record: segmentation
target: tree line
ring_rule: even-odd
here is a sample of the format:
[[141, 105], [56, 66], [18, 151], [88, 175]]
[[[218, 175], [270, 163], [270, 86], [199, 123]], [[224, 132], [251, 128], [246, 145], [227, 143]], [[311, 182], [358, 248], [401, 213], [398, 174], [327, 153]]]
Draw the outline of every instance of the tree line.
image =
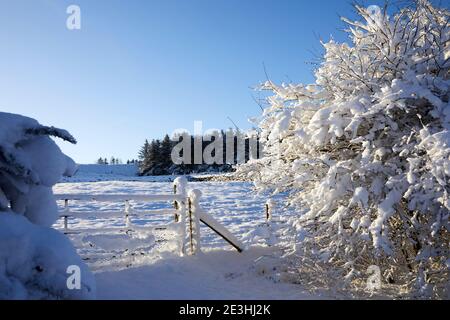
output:
[[[234, 164], [239, 163], [247, 162], [252, 158], [250, 152], [250, 137], [243, 135], [237, 130], [230, 130], [225, 133], [223, 130], [209, 137], [203, 136], [196, 136], [185, 133], [174, 136], [172, 139], [166, 134], [162, 140], [158, 139], [146, 140], [139, 152], [139, 170], [141, 175], [161, 175], [184, 174], [207, 172], [229, 172], [234, 171]], [[200, 162], [195, 156], [196, 152], [203, 155], [206, 148], [216, 141], [216, 139], [223, 139], [219, 145], [220, 150], [212, 149], [211, 155], [222, 160], [212, 163], [208, 163], [202, 158]], [[172, 150], [184, 139], [188, 139], [186, 146], [191, 150], [182, 150], [178, 152], [178, 156], [184, 157], [184, 151], [188, 157], [180, 163], [174, 163], [172, 156]], [[259, 158], [260, 153], [258, 148], [255, 158]], [[232, 159], [227, 153], [227, 148], [232, 155]], [[243, 148], [240, 156], [239, 145]], [[259, 149], [259, 140], [257, 140], [257, 146]], [[194, 148], [202, 148], [198, 151]], [[238, 139], [241, 134], [241, 140]]]
[[[122, 160], [119, 158], [111, 157], [109, 161], [108, 160], [107, 158], [100, 157], [96, 162], [96, 164], [105, 165], [117, 165], [124, 164]], [[131, 159], [126, 161], [126, 164], [139, 164], [139, 161], [135, 159]]]

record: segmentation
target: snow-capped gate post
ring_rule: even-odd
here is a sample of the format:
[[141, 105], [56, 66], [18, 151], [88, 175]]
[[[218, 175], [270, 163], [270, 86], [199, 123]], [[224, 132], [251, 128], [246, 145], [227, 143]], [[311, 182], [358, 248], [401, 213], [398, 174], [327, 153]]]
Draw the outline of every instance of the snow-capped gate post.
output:
[[[180, 239], [181, 255], [185, 254], [187, 250], [186, 251], [187, 244], [189, 240], [186, 236], [187, 220], [188, 216], [187, 214], [187, 210], [186, 206], [187, 200], [177, 201], [179, 200], [174, 200], [174, 208], [178, 211], [175, 214], [175, 222], [180, 222]], [[173, 190], [175, 195], [181, 195], [183, 200], [187, 198], [186, 194], [187, 180], [185, 177], [179, 177], [174, 180], [173, 185]]]
[[[184, 198], [186, 197], [186, 193], [187, 179], [184, 177], [179, 177], [174, 180], [173, 185], [173, 193], [176, 195], [180, 195]], [[181, 216], [182, 216], [185, 209], [185, 204], [175, 200], [173, 204], [175, 209], [179, 212], [174, 215], [175, 222], [184, 221]]]
[[189, 245], [189, 251], [191, 255], [195, 255], [200, 249], [200, 222], [199, 218], [200, 210], [199, 202], [201, 197], [201, 191], [194, 189], [189, 192], [188, 197], [188, 215], [189, 233], [189, 237], [188, 241]]

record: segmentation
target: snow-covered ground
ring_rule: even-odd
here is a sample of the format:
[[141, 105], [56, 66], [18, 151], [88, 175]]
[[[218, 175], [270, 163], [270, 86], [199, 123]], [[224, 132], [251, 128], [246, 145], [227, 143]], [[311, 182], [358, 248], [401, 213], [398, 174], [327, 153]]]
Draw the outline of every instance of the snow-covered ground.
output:
[[309, 299], [314, 298], [296, 285], [278, 282], [264, 277], [260, 268], [255, 265], [255, 260], [270, 251], [255, 248], [241, 254], [233, 251], [213, 250], [194, 257], [167, 257], [147, 265], [118, 271], [96, 272], [98, 298], [105, 299], [195, 299], [199, 300], [216, 299], [244, 300], [255, 299]]
[[[130, 234], [125, 233], [125, 220], [123, 215], [124, 203], [116, 203], [74, 202], [70, 204], [71, 210], [79, 212], [96, 212], [85, 217], [69, 219], [69, 229], [74, 232], [69, 235], [79, 253], [96, 274], [98, 298], [111, 299], [306, 299], [312, 297], [299, 286], [282, 282], [283, 266], [272, 256], [277, 256], [280, 250], [271, 244], [275, 243], [277, 225], [283, 223], [282, 217], [290, 216], [290, 212], [279, 205], [275, 211], [275, 221], [269, 227], [265, 222], [264, 204], [266, 200], [265, 196], [255, 194], [250, 183], [240, 182], [191, 182], [187, 187], [202, 190], [201, 206], [249, 247], [244, 253], [238, 253], [223, 240], [206, 227], [202, 226], [201, 233], [202, 253], [196, 256], [180, 256], [179, 240], [174, 228], [173, 216], [147, 215], [133, 218], [131, 222], [135, 230]], [[144, 177], [138, 181], [65, 182], [54, 186], [54, 193], [99, 194], [171, 194], [173, 185], [168, 182], [149, 182], [153, 179], [149, 177], [147, 182]], [[140, 210], [149, 210], [172, 207], [170, 203], [133, 203], [134, 208]], [[63, 221], [59, 221], [54, 227], [61, 229]], [[107, 213], [112, 211], [119, 211], [115, 216]], [[277, 203], [283, 203], [280, 197]], [[102, 212], [108, 215], [102, 216]]]

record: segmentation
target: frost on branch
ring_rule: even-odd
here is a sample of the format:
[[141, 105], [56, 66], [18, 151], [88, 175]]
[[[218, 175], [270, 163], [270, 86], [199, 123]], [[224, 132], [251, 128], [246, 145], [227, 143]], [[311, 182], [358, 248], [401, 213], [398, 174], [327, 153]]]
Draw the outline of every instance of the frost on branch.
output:
[[[35, 120], [18, 115], [0, 112], [0, 299], [22, 299], [92, 298], [95, 294], [95, 286], [93, 276], [78, 256], [67, 238], [49, 227], [57, 220], [57, 208], [51, 187], [58, 182], [63, 175], [72, 175], [76, 169], [74, 161], [62, 153], [50, 136], [58, 137], [72, 143], [77, 142], [67, 131], [41, 125]], [[73, 291], [69, 290], [66, 283], [68, 276], [66, 270], [71, 265], [77, 265], [81, 271], [81, 289]]]
[[363, 286], [368, 265], [378, 265], [382, 270], [385, 283], [402, 285], [406, 292], [424, 296], [448, 296], [449, 201], [450, 153], [450, 68], [450, 12], [444, 9], [434, 7], [427, 1], [421, 0], [390, 17], [385, 9], [375, 14], [362, 7], [355, 6], [360, 18], [358, 22], [344, 19], [351, 40], [349, 44], [332, 41], [323, 44], [325, 52], [322, 62], [316, 71], [316, 83], [309, 85], [263, 83], [262, 89], [274, 93], [268, 99], [268, 105], [259, 121], [265, 145], [265, 157], [240, 167], [240, 172], [251, 177], [258, 188], [267, 188], [276, 192], [289, 191], [295, 204], [308, 210], [293, 222], [300, 244], [296, 246], [299, 265], [317, 272], [329, 272], [329, 278], [344, 278], [347, 283]]

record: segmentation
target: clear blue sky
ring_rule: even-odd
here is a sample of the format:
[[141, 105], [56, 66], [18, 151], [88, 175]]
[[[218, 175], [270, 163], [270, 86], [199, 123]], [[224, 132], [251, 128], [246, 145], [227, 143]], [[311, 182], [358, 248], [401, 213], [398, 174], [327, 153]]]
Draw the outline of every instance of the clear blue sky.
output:
[[[0, 0], [0, 37], [2, 45], [0, 56], [0, 110], [34, 117], [42, 123], [68, 129], [80, 142], [75, 146], [60, 143], [62, 149], [80, 163], [92, 163], [100, 156], [117, 156], [124, 160], [136, 157], [138, 149], [145, 139], [157, 138], [178, 128], [185, 128], [192, 131], [195, 120], [202, 120], [205, 128], [227, 128], [233, 126], [226, 117], [230, 117], [242, 128], [249, 128], [248, 118], [259, 114], [260, 110], [253, 100], [251, 87], [265, 80], [263, 62], [271, 79], [275, 81], [290, 81], [307, 83], [312, 81], [312, 66], [306, 63], [314, 59], [312, 51], [320, 52], [319, 37], [327, 40], [332, 33], [338, 41], [346, 39], [337, 29], [343, 27], [337, 14], [353, 16], [349, 0], [317, 0], [313, 1], [293, 0], [131, 0], [127, 1], [115, 0]], [[82, 30], [70, 32], [66, 27], [66, 9], [72, 3], [81, 7]], [[382, 3], [380, 1], [370, 1], [366, 5]]]

